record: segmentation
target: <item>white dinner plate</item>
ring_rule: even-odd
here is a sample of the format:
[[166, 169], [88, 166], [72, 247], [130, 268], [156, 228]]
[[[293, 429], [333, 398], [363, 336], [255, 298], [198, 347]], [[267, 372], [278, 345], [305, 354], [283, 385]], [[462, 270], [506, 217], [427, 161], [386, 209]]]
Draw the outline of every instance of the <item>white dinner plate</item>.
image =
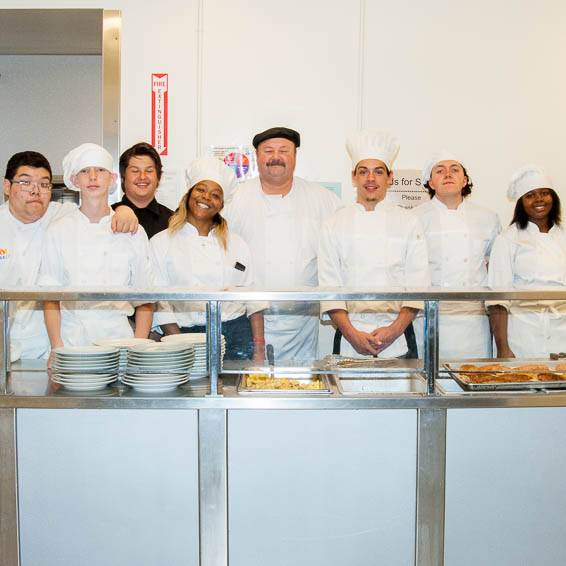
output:
[[143, 373], [129, 372], [124, 375], [124, 379], [135, 380], [148, 380], [146, 379], [155, 380], [178, 380], [187, 377], [188, 373], [182, 373], [178, 374], [170, 373], [162, 372], [164, 373], [155, 373], [147, 374]]
[[97, 373], [90, 373], [86, 372], [82, 373], [72, 373], [58, 372], [54, 375], [59, 379], [72, 380], [102, 380], [117, 377], [117, 372]]
[[155, 387], [146, 385], [135, 384], [127, 385], [136, 391], [144, 393], [161, 393], [173, 391], [178, 388], [178, 384], [170, 385], [160, 385]]
[[139, 344], [148, 343], [153, 343], [154, 341], [148, 338], [119, 338], [115, 339], [104, 339], [92, 341], [94, 345], [103, 346], [113, 346], [118, 347], [122, 349], [126, 349], [131, 346]]
[[83, 371], [87, 373], [94, 370], [97, 371], [114, 371], [118, 369], [118, 362], [109, 364], [61, 364], [58, 362], [53, 363], [53, 369], [64, 371]]
[[169, 354], [160, 352], [158, 353], [140, 353], [130, 352], [127, 359], [134, 359], [161, 360], [175, 360], [190, 359], [194, 358], [194, 354], [191, 350], [190, 352], [172, 353]]
[[104, 354], [119, 354], [119, 349], [115, 347], [111, 346], [83, 346], [79, 347], [59, 347], [54, 349], [53, 351], [55, 355], [79, 356], [83, 356], [85, 355], [90, 356]]
[[164, 380], [157, 382], [150, 382], [140, 381], [134, 378], [129, 378], [125, 375], [123, 379], [123, 383], [131, 387], [135, 390], [145, 392], [160, 392], [171, 391], [175, 389], [180, 385], [188, 381], [188, 376], [172, 380]]
[[191, 344], [170, 343], [170, 344], [159, 342], [155, 342], [152, 344], [142, 344], [131, 346], [129, 349], [130, 352], [140, 353], [155, 352], [171, 352], [169, 353], [178, 352], [186, 352], [193, 351], [193, 348]]
[[55, 358], [54, 362], [58, 364], [65, 365], [78, 365], [82, 364], [95, 365], [108, 365], [115, 364], [119, 363], [119, 358], [108, 358], [94, 359], [94, 360], [90, 358], [69, 360], [65, 359]]
[[52, 378], [52, 381], [71, 391], [92, 391], [99, 390], [104, 388], [111, 383], [117, 380], [117, 375], [116, 377], [99, 382], [97, 381], [94, 382], [90, 381], [84, 382], [80, 381], [76, 382], [74, 381], [67, 381], [59, 380], [56, 378]]
[[[182, 342], [201, 343], [206, 344], [207, 340], [206, 333], [183, 333], [179, 334], [174, 334], [161, 337], [161, 342]], [[221, 337], [221, 343], [225, 343], [225, 337], [223, 334]]]

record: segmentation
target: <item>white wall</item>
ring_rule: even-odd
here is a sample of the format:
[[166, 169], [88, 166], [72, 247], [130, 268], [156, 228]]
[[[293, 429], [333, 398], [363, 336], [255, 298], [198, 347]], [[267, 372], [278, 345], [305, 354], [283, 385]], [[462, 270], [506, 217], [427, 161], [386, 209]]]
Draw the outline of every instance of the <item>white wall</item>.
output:
[[[566, 185], [566, 174], [561, 166], [561, 135], [566, 123], [562, 100], [566, 79], [561, 69], [566, 48], [566, 4], [555, 0], [540, 0], [535, 7], [525, 0], [499, 4], [485, 0], [464, 1], [432, 0], [428, 2], [367, 0], [358, 3], [290, 0], [277, 5], [255, 0], [237, 3], [226, 0], [202, 0], [203, 81], [199, 84], [197, 58], [199, 0], [165, 0], [143, 4], [135, 0], [87, 1], [0, 0], [0, 8], [103, 8], [123, 11], [121, 144], [124, 148], [141, 139], [150, 140], [150, 74], [168, 71], [170, 83], [170, 122], [168, 168], [180, 168], [210, 143], [248, 142], [256, 131], [279, 123], [297, 128], [304, 137], [297, 172], [312, 179], [342, 181], [346, 198], [351, 198], [348, 165], [343, 138], [359, 125], [371, 129], [391, 129], [402, 139], [398, 168], [420, 168], [428, 153], [443, 146], [461, 155], [475, 183], [473, 199], [498, 210], [506, 224], [513, 208], [503, 195], [512, 170], [531, 160], [545, 165], [559, 188]], [[202, 91], [202, 110], [197, 117], [197, 92]], [[358, 66], [363, 63], [363, 87], [359, 89]], [[203, 128], [197, 142], [198, 124]], [[360, 58], [360, 38], [364, 49]]]

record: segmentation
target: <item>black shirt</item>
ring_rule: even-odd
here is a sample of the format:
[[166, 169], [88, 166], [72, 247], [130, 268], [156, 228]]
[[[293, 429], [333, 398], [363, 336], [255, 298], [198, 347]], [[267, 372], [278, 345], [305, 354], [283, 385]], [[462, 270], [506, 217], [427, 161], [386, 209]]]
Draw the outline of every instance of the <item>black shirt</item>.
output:
[[124, 194], [121, 201], [112, 205], [114, 210], [119, 206], [124, 205], [130, 207], [133, 211], [138, 219], [139, 223], [143, 227], [147, 234], [148, 239], [160, 231], [167, 229], [169, 219], [174, 212], [167, 207], [157, 202], [155, 198], [144, 208], [139, 208], [132, 203]]

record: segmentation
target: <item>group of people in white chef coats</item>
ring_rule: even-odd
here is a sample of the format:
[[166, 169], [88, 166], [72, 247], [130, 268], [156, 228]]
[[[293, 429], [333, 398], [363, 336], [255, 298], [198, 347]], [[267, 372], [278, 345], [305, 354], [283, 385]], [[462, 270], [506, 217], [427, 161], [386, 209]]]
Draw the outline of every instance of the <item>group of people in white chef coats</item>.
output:
[[[432, 287], [466, 289], [486, 286], [511, 288], [562, 287], [566, 281], [566, 241], [560, 225], [560, 200], [541, 167], [526, 166], [512, 178], [508, 195], [518, 201], [511, 226], [502, 235], [498, 215], [467, 200], [473, 184], [462, 160], [446, 151], [434, 153], [423, 168], [423, 182], [432, 200], [409, 212], [385, 200], [393, 178], [393, 163], [399, 150], [399, 141], [389, 133], [359, 132], [347, 138], [346, 148], [352, 160], [352, 182], [356, 190], [356, 204], [346, 207], [330, 192], [293, 174], [301, 136], [290, 128], [276, 127], [257, 134], [252, 141], [257, 153], [259, 177], [238, 186], [234, 172], [217, 159], [200, 158], [186, 169], [187, 190], [167, 229], [155, 235], [150, 243], [127, 205], [113, 212], [108, 206], [108, 194], [115, 186], [116, 176], [110, 154], [96, 144], [83, 144], [64, 157], [65, 185], [81, 193], [80, 207], [50, 203], [51, 169], [45, 157], [31, 151], [15, 155], [8, 164], [3, 188], [10, 200], [0, 208], [0, 286], [62, 285], [74, 288], [118, 287], [145, 288], [156, 286], [219, 288], [256, 285], [261, 288], [290, 289], [307, 286], [404, 289]], [[12, 356], [45, 357], [56, 346], [88, 344], [101, 337], [147, 336], [152, 325], [167, 333], [204, 331], [206, 320], [204, 306], [191, 303], [130, 304], [126, 302], [46, 303], [41, 314], [37, 304], [15, 304], [11, 319]], [[559, 348], [566, 324], [562, 321], [566, 303], [502, 302], [488, 305], [492, 332], [484, 303], [442, 303], [440, 321], [440, 357], [491, 357], [493, 332], [499, 357], [542, 355]], [[273, 345], [277, 359], [305, 360], [317, 358], [319, 312], [300, 304], [279, 312], [274, 306], [249, 302], [222, 305], [222, 330], [227, 339], [227, 358], [265, 359], [265, 342]], [[341, 334], [340, 354], [406, 357], [408, 350], [405, 334], [413, 323], [421, 355], [423, 344], [422, 302], [322, 302], [322, 317], [331, 319]], [[127, 321], [133, 314], [134, 328]]]
[[[431, 155], [424, 167], [422, 180], [432, 199], [408, 213], [386, 201], [386, 193], [393, 180], [392, 165], [399, 148], [397, 139], [386, 133], [359, 132], [347, 138], [346, 147], [352, 161], [352, 181], [357, 193], [357, 204], [339, 211], [323, 223], [318, 260], [320, 285], [359, 288], [371, 286], [388, 289], [437, 288], [464, 289], [563, 288], [566, 283], [566, 237], [560, 226], [560, 200], [544, 170], [534, 164], [523, 167], [511, 179], [508, 196], [517, 202], [512, 223], [502, 234], [499, 218], [495, 213], [466, 200], [472, 189], [472, 181], [461, 159], [444, 150]], [[538, 357], [562, 350], [566, 336], [566, 301], [536, 301], [442, 302], [439, 321], [440, 356], [445, 358], [508, 357]], [[413, 320], [419, 352], [424, 353], [424, 327], [421, 305], [362, 301], [349, 303], [323, 302], [321, 311], [331, 318], [342, 335], [340, 353], [348, 355], [372, 355], [401, 357], [408, 354], [403, 332]]]

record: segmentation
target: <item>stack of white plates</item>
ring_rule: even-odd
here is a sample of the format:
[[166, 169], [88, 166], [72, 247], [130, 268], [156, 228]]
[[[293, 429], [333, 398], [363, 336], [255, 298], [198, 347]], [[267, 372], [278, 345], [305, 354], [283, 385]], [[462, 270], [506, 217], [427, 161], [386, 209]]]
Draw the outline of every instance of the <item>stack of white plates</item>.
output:
[[[171, 343], [193, 344], [195, 352], [194, 364], [191, 373], [192, 378], [204, 377], [208, 375], [207, 368], [207, 359], [208, 355], [207, 344], [207, 337], [206, 333], [182, 333], [165, 336], [161, 339], [162, 342]], [[221, 337], [221, 368], [226, 349], [226, 342], [223, 334]]]
[[160, 392], [169, 391], [188, 381], [190, 371], [194, 361], [194, 347], [190, 344], [167, 344], [154, 342], [150, 344], [142, 344], [131, 346], [128, 350], [128, 373], [124, 374], [121, 382], [139, 391], [146, 392]]
[[120, 352], [119, 365], [121, 370], [127, 366], [128, 352], [128, 348], [135, 345], [149, 343], [155, 343], [153, 340], [144, 338], [118, 338], [114, 339], [101, 339], [93, 342], [94, 345], [103, 346], [114, 346], [119, 348]]
[[73, 391], [93, 391], [98, 390], [117, 380], [120, 351], [117, 347], [87, 346], [85, 347], [62, 347], [54, 349], [54, 373], [51, 377], [52, 381], [61, 385], [66, 389]]

